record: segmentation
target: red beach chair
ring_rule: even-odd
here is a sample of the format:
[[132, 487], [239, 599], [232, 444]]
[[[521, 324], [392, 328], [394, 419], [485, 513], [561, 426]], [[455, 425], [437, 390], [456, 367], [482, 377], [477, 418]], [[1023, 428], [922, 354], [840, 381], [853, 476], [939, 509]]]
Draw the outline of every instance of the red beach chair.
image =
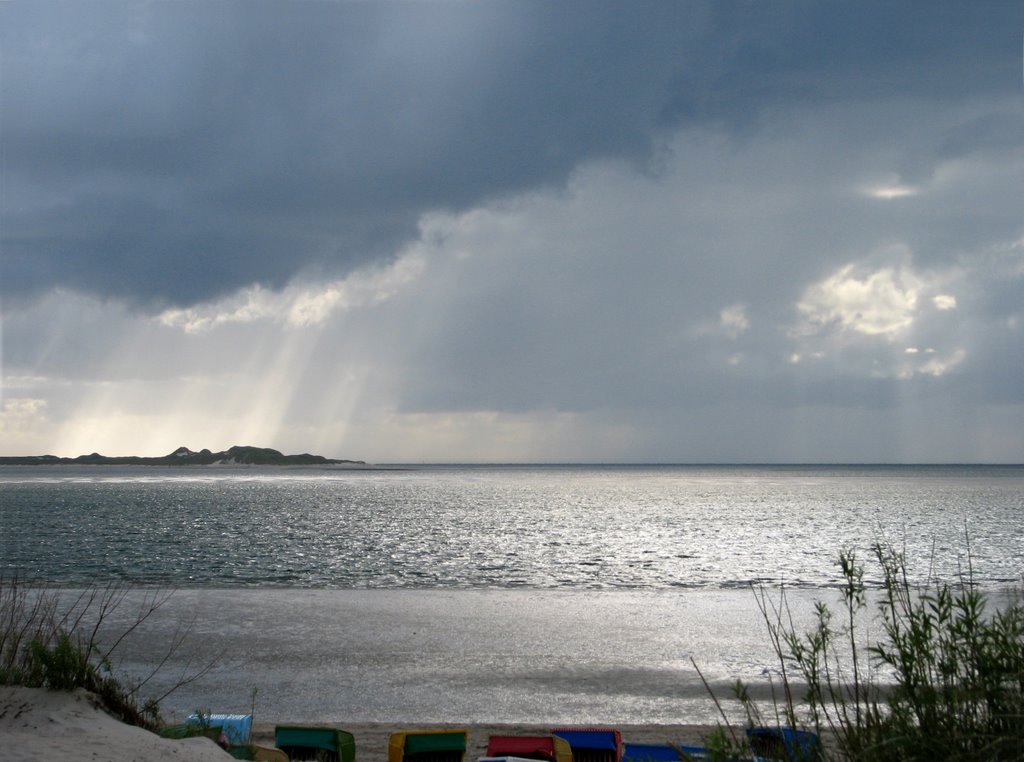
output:
[[513, 757], [519, 759], [541, 760], [543, 762], [574, 762], [570, 744], [564, 739], [554, 735], [542, 736], [521, 736], [493, 735], [488, 738], [487, 758], [506, 757]]

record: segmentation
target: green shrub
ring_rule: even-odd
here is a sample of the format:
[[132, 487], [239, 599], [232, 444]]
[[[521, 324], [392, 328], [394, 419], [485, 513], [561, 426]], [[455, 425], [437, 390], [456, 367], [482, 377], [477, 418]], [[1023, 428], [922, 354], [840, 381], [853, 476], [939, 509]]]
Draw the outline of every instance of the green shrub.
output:
[[33, 676], [33, 682], [38, 682], [39, 686], [57, 690], [68, 691], [94, 683], [95, 669], [88, 661], [86, 650], [66, 632], [58, 632], [54, 645], [48, 645], [38, 638], [30, 641], [28, 658], [29, 674]]
[[[880, 571], [881, 587], [876, 613], [882, 636], [876, 643], [864, 641], [868, 599], [863, 570], [852, 552], [841, 553], [839, 563], [844, 581], [840, 614], [820, 602], [815, 605], [815, 625], [807, 632], [798, 632], [783, 594], [777, 603], [761, 588], [756, 598], [782, 673], [782, 697], [773, 704], [774, 723], [812, 730], [827, 739], [825, 757], [870, 762], [877, 760], [959, 760], [1019, 760], [1024, 758], [1024, 607], [1017, 596], [994, 611], [968, 574], [954, 584], [940, 583], [916, 589], [909, 581], [903, 556], [888, 546], [876, 545], [872, 556]], [[742, 684], [735, 691], [751, 725], [768, 724]], [[802, 703], [793, 696], [801, 683], [805, 687]], [[732, 752], [743, 746], [733, 733]]]
[[955, 586], [943, 585], [915, 596], [907, 583], [902, 557], [890, 551], [876, 548], [876, 556], [883, 569], [885, 594], [879, 608], [885, 639], [869, 648], [877, 663], [895, 678], [882, 712], [854, 734], [858, 750], [879, 750], [902, 759], [1020, 759], [1024, 752], [1024, 611], [1019, 600], [989, 614], [987, 597], [967, 580]]

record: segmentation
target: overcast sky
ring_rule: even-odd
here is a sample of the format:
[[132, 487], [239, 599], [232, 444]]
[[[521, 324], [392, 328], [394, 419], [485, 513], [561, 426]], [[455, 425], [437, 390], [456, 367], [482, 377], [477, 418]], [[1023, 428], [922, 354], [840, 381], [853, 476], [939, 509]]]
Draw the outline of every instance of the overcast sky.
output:
[[0, 2], [2, 396], [0, 454], [166, 454], [179, 446], [218, 449], [241, 443], [379, 462], [1024, 462], [1024, 7], [1021, 3], [501, 2], [65, 2]]

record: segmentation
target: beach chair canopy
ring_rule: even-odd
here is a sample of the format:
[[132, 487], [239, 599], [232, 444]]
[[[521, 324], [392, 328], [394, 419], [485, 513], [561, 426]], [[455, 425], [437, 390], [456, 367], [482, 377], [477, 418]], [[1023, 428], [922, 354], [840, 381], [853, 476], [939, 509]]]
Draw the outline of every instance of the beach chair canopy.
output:
[[253, 719], [252, 715], [232, 714], [194, 714], [186, 718], [186, 725], [195, 728], [207, 727], [211, 729], [220, 728], [230, 745], [240, 745], [247, 744], [250, 739]]
[[390, 762], [453, 762], [462, 762], [467, 747], [468, 730], [405, 731], [392, 734], [389, 741], [388, 758]]
[[681, 756], [679, 748], [670, 744], [651, 744], [633, 743], [624, 741], [623, 762], [680, 762]]
[[546, 760], [553, 762], [573, 762], [571, 749], [569, 743], [564, 739], [553, 735], [543, 736], [525, 736], [493, 735], [488, 738], [487, 757], [513, 757], [521, 759]]
[[786, 762], [810, 762], [818, 759], [820, 750], [818, 736], [812, 732], [798, 730], [786, 727], [751, 727], [746, 730], [751, 749], [756, 758], [767, 760], [782, 760]]
[[621, 762], [623, 751], [623, 746], [620, 731], [613, 729], [581, 729], [557, 728], [552, 730], [553, 734], [566, 740], [570, 745], [575, 762]]
[[331, 762], [355, 762], [355, 737], [349, 732], [333, 728], [317, 726], [297, 726], [291, 725], [275, 727], [275, 746], [285, 752], [291, 760], [327, 760]]

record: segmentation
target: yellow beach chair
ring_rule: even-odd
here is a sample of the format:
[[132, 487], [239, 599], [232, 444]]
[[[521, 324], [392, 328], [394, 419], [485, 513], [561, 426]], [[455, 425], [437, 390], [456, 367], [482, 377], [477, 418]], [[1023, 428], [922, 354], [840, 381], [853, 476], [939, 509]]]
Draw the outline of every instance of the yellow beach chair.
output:
[[393, 733], [389, 738], [388, 762], [463, 762], [467, 748], [468, 730], [464, 729], [454, 730], [408, 731]]
[[255, 762], [291, 762], [288, 756], [282, 749], [256, 745], [252, 745], [252, 755], [251, 759]]

